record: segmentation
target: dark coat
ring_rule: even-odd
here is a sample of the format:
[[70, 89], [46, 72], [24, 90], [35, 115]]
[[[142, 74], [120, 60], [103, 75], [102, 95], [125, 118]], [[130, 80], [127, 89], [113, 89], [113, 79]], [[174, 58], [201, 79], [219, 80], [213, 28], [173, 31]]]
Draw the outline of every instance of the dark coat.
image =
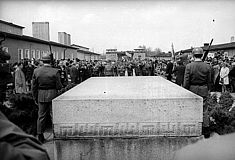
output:
[[57, 94], [57, 90], [59, 90], [63, 87], [62, 86], [60, 79], [60, 75], [57, 68], [53, 68], [50, 66], [43, 66], [34, 70], [33, 79], [33, 84], [32, 88], [34, 99], [38, 101], [39, 102], [51, 102], [53, 98], [55, 98]]
[[173, 71], [173, 63], [171, 62], [169, 62], [166, 67], [166, 74], [167, 74], [171, 75]]
[[183, 85], [184, 79], [185, 68], [187, 68], [183, 65], [179, 65], [178, 67], [177, 65], [173, 72], [175, 73], [176, 77], [176, 84], [177, 84], [181, 86]]
[[234, 81], [235, 81], [235, 67], [234, 67], [230, 70], [229, 74], [229, 78]]
[[73, 83], [77, 84], [78, 82], [78, 70], [75, 65], [72, 65], [70, 69], [70, 71], [71, 83]]
[[207, 64], [201, 61], [196, 61], [186, 65], [185, 73], [184, 78], [184, 84], [183, 86], [196, 94], [200, 95], [198, 96], [206, 97], [208, 94], [208, 90], [210, 90], [211, 86], [211, 67]]
[[34, 71], [34, 67], [32, 66], [27, 66], [26, 69], [26, 73], [25, 78], [26, 76], [26, 81], [28, 81], [32, 80], [33, 73]]
[[167, 80], [170, 80], [171, 82], [173, 70], [173, 63], [171, 62], [169, 62], [166, 67], [166, 74]]

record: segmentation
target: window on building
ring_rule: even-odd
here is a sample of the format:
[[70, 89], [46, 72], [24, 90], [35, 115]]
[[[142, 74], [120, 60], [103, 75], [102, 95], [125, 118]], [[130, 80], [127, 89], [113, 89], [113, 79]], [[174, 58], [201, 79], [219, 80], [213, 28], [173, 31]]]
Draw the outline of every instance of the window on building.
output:
[[55, 59], [58, 60], [59, 58], [59, 54], [56, 50], [55, 57]]
[[55, 51], [52, 51], [53, 57], [55, 60]]
[[64, 52], [61, 52], [61, 59], [64, 59]]
[[41, 58], [40, 54], [40, 50], [37, 50], [36, 53], [36, 59], [40, 59]]
[[36, 58], [35, 51], [36, 50], [31, 50], [31, 58], [35, 58], [34, 59]]
[[18, 49], [18, 62], [19, 62], [24, 58], [23, 55], [23, 49]]
[[41, 51], [41, 57], [43, 57], [45, 53], [44, 51]]
[[23, 58], [30, 59], [30, 56], [29, 49], [25, 49], [25, 57]]
[[71, 59], [74, 59], [74, 53], [71, 53]]
[[45, 51], [45, 52], [48, 56], [49, 52], [49, 51]]

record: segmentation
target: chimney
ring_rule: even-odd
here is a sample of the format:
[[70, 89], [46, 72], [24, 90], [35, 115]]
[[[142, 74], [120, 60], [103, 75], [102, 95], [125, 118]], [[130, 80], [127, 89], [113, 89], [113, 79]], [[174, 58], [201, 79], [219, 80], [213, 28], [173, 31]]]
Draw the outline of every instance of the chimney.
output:
[[235, 36], [231, 36], [231, 41], [229, 42], [235, 42], [234, 37]]

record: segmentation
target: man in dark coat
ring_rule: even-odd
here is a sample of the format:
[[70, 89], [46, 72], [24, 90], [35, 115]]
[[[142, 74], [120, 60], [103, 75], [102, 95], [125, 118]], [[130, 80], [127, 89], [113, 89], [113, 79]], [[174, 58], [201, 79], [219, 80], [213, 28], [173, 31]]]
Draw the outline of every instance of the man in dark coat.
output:
[[173, 65], [173, 64], [170, 60], [167, 64], [166, 69], [166, 74], [167, 80], [171, 81], [172, 79]]
[[63, 62], [62, 60], [59, 64], [58, 70], [59, 68], [60, 79], [63, 86], [64, 87], [66, 87], [68, 84], [68, 75], [66, 67]]
[[183, 86], [184, 79], [185, 67], [186, 66], [184, 66], [182, 61], [178, 61], [177, 64], [178, 62], [178, 67], [177, 65], [173, 71], [174, 74], [175, 72], [176, 78], [176, 84], [181, 85], [179, 86]]
[[44, 140], [43, 132], [45, 131], [46, 125], [46, 120], [49, 115], [51, 119], [52, 113], [52, 99], [56, 97], [57, 93], [57, 91], [61, 89], [62, 85], [60, 79], [60, 75], [58, 69], [54, 68], [50, 65], [50, 60], [51, 60], [49, 55], [42, 56], [42, 60], [44, 64], [45, 65], [41, 67], [34, 70], [33, 77], [33, 87], [32, 85], [33, 96], [35, 100], [38, 104], [39, 109], [38, 114], [37, 130], [38, 136], [38, 138], [42, 143]]
[[6, 95], [7, 85], [9, 82], [9, 80], [12, 80], [12, 76], [10, 70], [10, 65], [6, 62], [11, 58], [10, 54], [4, 51], [3, 50], [1, 46], [0, 48], [0, 103], [3, 103], [6, 99]]
[[29, 62], [28, 61], [28, 65], [26, 67], [26, 73], [25, 77], [26, 79], [27, 91], [31, 91], [31, 82], [32, 84], [31, 80], [32, 82], [32, 77], [34, 69], [33, 65]]
[[78, 82], [78, 70], [76, 66], [76, 63], [73, 63], [70, 69], [70, 71], [71, 83], [77, 84]]
[[[184, 87], [194, 93], [202, 97], [203, 97], [203, 101], [205, 102], [209, 92], [211, 88], [211, 69], [210, 65], [207, 64], [202, 61], [203, 52], [202, 48], [197, 47], [199, 48], [194, 48], [192, 52], [195, 58], [194, 62], [187, 64], [186, 66], [184, 78]], [[207, 138], [207, 132], [209, 125], [209, 117], [207, 111], [207, 106], [205, 105], [203, 105], [203, 121], [202, 134], [206, 136]]]
[[189, 90], [200, 96], [204, 98], [205, 100], [208, 95], [208, 91], [210, 90], [211, 86], [211, 68], [208, 64], [204, 63], [201, 59], [203, 54], [203, 52], [202, 48], [201, 48], [197, 47], [199, 48], [194, 48], [192, 52], [195, 58], [195, 61], [186, 65], [185, 73], [184, 78], [184, 87]]

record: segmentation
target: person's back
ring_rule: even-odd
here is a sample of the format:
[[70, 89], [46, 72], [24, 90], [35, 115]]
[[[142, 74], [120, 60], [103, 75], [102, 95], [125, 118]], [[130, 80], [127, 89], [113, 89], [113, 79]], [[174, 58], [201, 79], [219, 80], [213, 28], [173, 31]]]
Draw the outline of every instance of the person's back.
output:
[[58, 69], [50, 67], [44, 66], [43, 67], [37, 68], [34, 73], [38, 81], [38, 88], [41, 89], [56, 89], [56, 76], [58, 72]]
[[171, 82], [173, 69], [173, 64], [170, 60], [167, 64], [166, 69], [166, 74], [167, 80], [170, 80]]
[[184, 78], [184, 88], [188, 89], [194, 93], [204, 98], [205, 101], [208, 95], [208, 91], [210, 91], [211, 79], [211, 69], [210, 65], [207, 64], [202, 61], [203, 51], [201, 48], [194, 48], [192, 52], [194, 57], [195, 57], [195, 61], [186, 65], [185, 73]]
[[33, 79], [33, 87], [32, 85], [33, 96], [38, 105], [39, 110], [38, 111], [38, 118], [37, 127], [38, 139], [42, 142], [44, 142], [44, 137], [43, 132], [45, 131], [46, 127], [46, 120], [48, 116], [52, 121], [52, 99], [56, 97], [57, 95], [57, 91], [61, 89], [62, 85], [60, 79], [60, 75], [58, 71], [58, 69], [54, 68], [50, 65], [50, 57], [51, 56], [47, 55], [41, 58], [44, 64], [45, 65], [41, 67], [34, 70]]
[[[209, 75], [210, 75], [210, 71], [211, 69], [209, 65], [201, 61], [196, 61], [191, 63], [186, 66], [186, 70], [187, 70], [191, 71], [189, 72], [190, 76], [190, 85], [207, 85], [210, 80]], [[186, 82], [185, 88], [188, 88], [189, 84], [187, 83]]]
[[183, 85], [184, 79], [185, 68], [186, 68], [183, 64], [182, 62], [178, 62], [179, 64], [180, 65], [176, 66], [173, 72], [175, 72], [176, 78], [176, 84], [180, 85], [181, 87]]
[[70, 68], [70, 71], [71, 83], [73, 83], [77, 84], [78, 72], [77, 68], [76, 67], [74, 63]]

